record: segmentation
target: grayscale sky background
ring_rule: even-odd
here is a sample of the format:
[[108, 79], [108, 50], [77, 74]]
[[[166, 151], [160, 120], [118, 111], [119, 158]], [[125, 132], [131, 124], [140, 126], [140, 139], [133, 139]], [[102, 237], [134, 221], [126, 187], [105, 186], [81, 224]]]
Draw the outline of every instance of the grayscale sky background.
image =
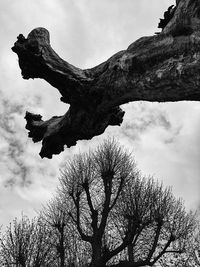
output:
[[33, 217], [38, 209], [52, 197], [58, 184], [59, 170], [67, 159], [71, 158], [73, 154], [86, 151], [94, 147], [108, 135], [116, 137], [122, 145], [133, 152], [139, 167], [144, 174], [153, 176], [166, 185], [171, 185], [175, 196], [184, 198], [187, 209], [199, 209], [200, 205], [200, 149], [199, 145], [200, 129], [200, 102], [190, 102], [168, 103], [162, 104], [141, 102], [126, 104], [121, 107], [126, 111], [124, 121], [121, 127], [109, 127], [104, 134], [89, 141], [79, 141], [77, 146], [66, 150], [61, 154], [50, 159], [40, 159], [39, 154], [41, 144], [33, 144], [31, 139], [28, 139], [25, 127], [24, 115], [26, 110], [42, 114], [45, 120], [54, 115], [62, 115], [66, 110], [67, 106], [59, 101], [59, 94], [57, 90], [42, 80], [22, 80], [20, 73], [17, 57], [11, 50], [18, 34], [22, 33], [26, 36], [35, 27], [46, 27], [50, 32], [52, 46], [59, 55], [70, 63], [82, 68], [89, 68], [102, 62], [118, 51], [125, 49], [134, 41], [140, 37], [151, 35], [158, 31], [157, 25], [167, 7], [176, 1], [173, 0], [52, 0], [0, 0], [0, 102], [0, 224], [6, 225], [16, 217], [20, 216], [22, 211], [29, 216]]

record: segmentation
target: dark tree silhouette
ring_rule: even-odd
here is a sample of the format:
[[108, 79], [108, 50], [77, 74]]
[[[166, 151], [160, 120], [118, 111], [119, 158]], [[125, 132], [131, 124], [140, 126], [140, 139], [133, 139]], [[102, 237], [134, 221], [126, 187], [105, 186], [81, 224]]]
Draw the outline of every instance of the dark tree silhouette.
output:
[[[118, 253], [118, 251], [109, 251], [103, 243], [104, 236], [109, 218], [110, 214], [117, 202], [126, 182], [133, 173], [135, 168], [135, 165], [128, 154], [123, 151], [114, 141], [107, 141], [93, 153], [86, 154], [77, 156], [73, 161], [68, 163], [66, 168], [63, 172], [60, 182], [61, 182], [60, 192], [63, 196], [63, 199], [70, 198], [72, 206], [69, 212], [72, 222], [75, 224], [80, 236], [83, 241], [88, 242], [91, 246], [92, 253], [91, 266], [102, 267], [115, 255]], [[119, 252], [126, 246], [125, 243], [118, 247]]]
[[49, 203], [42, 213], [41, 217], [42, 217], [48, 227], [46, 228], [48, 229], [51, 236], [51, 239], [49, 239], [50, 243], [50, 247], [52, 248], [52, 252], [51, 252], [54, 256], [56, 260], [57, 266], [63, 267], [65, 266], [66, 250], [68, 238], [66, 234], [66, 229], [68, 226], [68, 215], [62, 208], [59, 204], [59, 200], [55, 198], [55, 201]]
[[184, 253], [189, 236], [193, 233], [196, 223], [194, 214], [190, 213], [186, 213], [182, 200], [176, 200], [169, 188], [164, 189], [163, 186], [156, 183], [151, 179], [141, 178], [140, 173], [128, 186], [116, 206], [116, 213], [114, 219], [117, 227], [114, 233], [115, 236], [119, 236], [122, 243], [122, 241], [124, 236], [128, 231], [131, 241], [124, 252], [124, 260], [125, 266], [135, 267], [140, 266], [152, 266], [164, 259], [164, 263], [169, 263], [172, 255], [176, 257]]
[[149, 37], [143, 37], [133, 43], [125, 50], [119, 52], [111, 57], [105, 62], [93, 68], [82, 70], [61, 59], [50, 46], [49, 32], [43, 28], [37, 28], [30, 32], [27, 38], [20, 34], [17, 41], [12, 49], [19, 56], [19, 64], [24, 79], [35, 78], [42, 78], [59, 90], [63, 102], [70, 104], [68, 111], [62, 116], [55, 116], [46, 121], [42, 121], [42, 116], [27, 112], [25, 117], [27, 121], [26, 127], [29, 131], [29, 136], [36, 142], [42, 141], [41, 157], [51, 158], [53, 154], [58, 154], [64, 150], [64, 144], [68, 147], [75, 145], [77, 140], [90, 139], [94, 136], [102, 134], [108, 125], [118, 125], [122, 123], [124, 113], [119, 106], [132, 101], [142, 100], [163, 102], [170, 101], [193, 100], [200, 101], [199, 85], [200, 81], [200, 57], [199, 53], [200, 41], [199, 35], [200, 27], [200, 1], [194, 0], [176, 0], [176, 7], [170, 7], [159, 24], [162, 29], [160, 34]]
[[7, 229], [4, 234], [1, 235], [0, 242], [0, 258], [1, 266], [10, 267], [48, 267], [53, 266], [53, 260], [52, 256], [49, 252], [50, 247], [49, 247], [47, 242], [49, 238], [45, 225], [41, 223], [39, 219], [29, 220], [27, 216], [22, 215], [20, 222], [16, 218], [10, 225]]
[[[195, 214], [186, 212], [182, 201], [175, 198], [169, 188], [165, 188], [151, 178], [146, 178], [137, 170], [136, 165], [131, 155], [122, 148], [113, 140], [108, 139], [93, 152], [78, 155], [68, 162], [61, 173], [60, 180], [56, 195], [42, 210], [37, 219], [31, 221], [23, 215], [21, 222], [16, 220], [8, 227], [6, 232], [0, 237], [0, 260], [3, 266], [10, 267], [14, 266], [25, 267], [99, 267], [112, 266], [125, 267], [154, 266], [158, 263], [164, 267], [168, 267], [173, 262], [174, 266], [179, 263], [186, 266], [188, 261], [197, 251], [199, 236], [195, 236], [196, 224]], [[188, 250], [191, 244], [193, 244], [193, 250]]]
[[[67, 164], [65, 169], [62, 173], [60, 180], [59, 196], [62, 203], [67, 203], [66, 209], [71, 219], [71, 223], [75, 226], [82, 240], [90, 244], [91, 250], [90, 267], [101, 267], [114, 264], [118, 266], [128, 266], [132, 267], [141, 266], [152, 266], [161, 259], [163, 255], [172, 253], [179, 254], [184, 252], [185, 240], [194, 229], [195, 223], [194, 215], [186, 212], [182, 202], [175, 199], [170, 189], [165, 189], [160, 185], [152, 180], [143, 178], [136, 168], [134, 161], [128, 153], [118, 146], [116, 142], [107, 140], [92, 153], [79, 155]], [[118, 263], [121, 259], [125, 263]]]
[[194, 234], [193, 235], [192, 240], [191, 238], [189, 243], [188, 241], [188, 251], [187, 249], [188, 255], [188, 259], [190, 264], [188, 264], [188, 267], [193, 266], [200, 266], [200, 226], [199, 224]]
[[87, 265], [87, 260], [90, 256], [90, 249], [88, 245], [82, 241], [75, 226], [71, 222], [69, 215], [69, 210], [70, 208], [67, 201], [61, 201], [59, 197], [57, 197], [49, 202], [43, 209], [40, 214], [41, 219], [46, 226], [46, 231], [50, 234], [47, 236], [52, 236], [46, 241], [50, 244], [48, 245], [51, 249], [51, 254], [54, 259], [54, 267], [66, 267], [64, 266], [71, 267], [78, 266], [82, 267]]
[[199, 221], [197, 221], [195, 231], [191, 233], [190, 238], [185, 240], [185, 249], [184, 253], [180, 254], [179, 256], [171, 255], [170, 259], [166, 259], [166, 257], [163, 257], [161, 264], [162, 267], [171, 267], [172, 265], [176, 267], [193, 267], [200, 266], [200, 228]]

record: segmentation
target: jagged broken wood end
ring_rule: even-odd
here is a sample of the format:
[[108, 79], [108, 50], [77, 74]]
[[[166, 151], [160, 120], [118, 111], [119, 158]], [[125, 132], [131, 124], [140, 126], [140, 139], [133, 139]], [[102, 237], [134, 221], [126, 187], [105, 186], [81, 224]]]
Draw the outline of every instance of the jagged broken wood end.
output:
[[105, 62], [93, 68], [82, 70], [61, 59], [51, 47], [49, 32], [43, 28], [37, 28], [30, 32], [26, 38], [20, 33], [12, 49], [18, 56], [23, 79], [38, 78], [44, 79], [59, 91], [61, 95], [61, 101], [70, 104], [68, 111], [62, 116], [55, 116], [43, 122], [41, 115], [27, 112], [25, 118], [27, 122], [26, 128], [29, 132], [29, 137], [35, 142], [42, 141], [41, 157], [51, 158], [53, 154], [58, 154], [64, 150], [64, 146], [69, 147], [76, 145], [78, 140], [89, 139], [104, 132], [109, 125], [120, 125], [123, 120], [124, 113], [119, 106], [132, 101], [142, 100], [163, 102], [170, 101], [193, 100], [200, 101], [200, 1], [188, 0], [176, 0], [176, 7], [172, 6], [164, 13], [164, 19], [160, 20], [159, 26], [162, 30], [161, 34], [141, 38], [129, 46], [126, 50], [118, 52]]
[[90, 139], [96, 135], [100, 135], [104, 132], [108, 125], [119, 125], [122, 123], [124, 112], [119, 108], [113, 108], [110, 112], [103, 114], [100, 116], [94, 112], [93, 114], [88, 113], [83, 110], [79, 110], [75, 115], [74, 121], [73, 118], [73, 114], [71, 117], [70, 108], [65, 115], [61, 116], [55, 116], [50, 119], [46, 121], [42, 121], [42, 116], [39, 114], [35, 114], [28, 112], [26, 112], [25, 120], [27, 121], [26, 128], [29, 132], [28, 136], [32, 138], [33, 142], [37, 142], [42, 141], [42, 148], [39, 154], [43, 158], [52, 158], [52, 154], [58, 154], [64, 150], [64, 146], [70, 147], [76, 145], [77, 141], [83, 139], [87, 140]]

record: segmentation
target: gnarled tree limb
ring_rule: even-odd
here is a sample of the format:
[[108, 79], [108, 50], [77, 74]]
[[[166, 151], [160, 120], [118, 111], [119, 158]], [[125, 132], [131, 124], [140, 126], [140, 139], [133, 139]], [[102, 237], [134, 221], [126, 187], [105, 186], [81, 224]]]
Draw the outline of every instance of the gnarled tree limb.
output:
[[77, 140], [90, 139], [94, 136], [103, 133], [108, 125], [121, 125], [124, 113], [119, 106], [127, 102], [140, 100], [166, 102], [164, 101], [200, 100], [200, 1], [194, 0], [177, 0], [176, 6], [169, 10], [171, 16], [165, 15], [161, 34], [148, 37], [143, 37], [132, 44], [125, 50], [114, 55], [105, 62], [93, 68], [84, 70], [78, 68], [61, 59], [50, 46], [49, 33], [44, 27], [35, 29], [25, 38], [21, 33], [12, 50], [19, 56], [19, 64], [24, 79], [35, 78], [42, 78], [59, 90], [63, 102], [71, 104], [69, 110], [62, 116], [43, 121], [41, 116], [33, 114], [27, 112], [26, 117], [27, 123], [26, 127], [29, 131], [29, 136], [35, 142], [42, 141], [41, 157], [51, 158], [53, 154], [59, 154], [64, 148], [64, 144], [68, 147], [75, 145]]

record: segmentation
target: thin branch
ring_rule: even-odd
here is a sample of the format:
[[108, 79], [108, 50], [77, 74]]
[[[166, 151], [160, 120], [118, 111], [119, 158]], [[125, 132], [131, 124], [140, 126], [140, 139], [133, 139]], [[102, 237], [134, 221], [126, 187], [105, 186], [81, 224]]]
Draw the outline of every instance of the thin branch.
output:
[[170, 245], [173, 240], [174, 240], [173, 236], [171, 236], [165, 245], [163, 249], [158, 255], [159, 256], [155, 257], [151, 263], [151, 267], [152, 266], [165, 254], [167, 249]]

